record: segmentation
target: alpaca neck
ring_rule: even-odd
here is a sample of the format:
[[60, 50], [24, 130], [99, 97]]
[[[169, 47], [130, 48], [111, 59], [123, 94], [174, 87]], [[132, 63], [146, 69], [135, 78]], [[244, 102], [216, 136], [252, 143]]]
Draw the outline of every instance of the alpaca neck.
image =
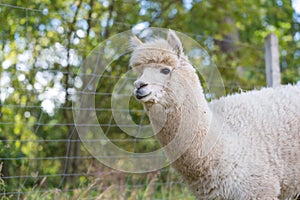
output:
[[169, 159], [169, 160], [174, 161], [173, 166], [184, 176], [189, 177], [189, 173], [199, 170], [199, 166], [195, 165], [200, 163], [194, 161], [200, 159], [201, 147], [209, 128], [211, 117], [211, 112], [202, 92], [202, 88], [194, 87], [193, 91], [189, 90], [184, 91], [182, 103], [173, 102], [168, 109], [164, 109], [164, 107], [159, 105], [154, 105], [152, 109], [149, 110], [149, 116], [154, 130], [157, 134], [156, 136], [161, 145], [165, 147], [165, 152]]

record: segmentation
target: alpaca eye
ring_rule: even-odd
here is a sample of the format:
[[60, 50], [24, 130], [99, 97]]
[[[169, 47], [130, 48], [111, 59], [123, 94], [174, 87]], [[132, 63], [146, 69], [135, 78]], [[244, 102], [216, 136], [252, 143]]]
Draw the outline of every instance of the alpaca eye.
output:
[[166, 68], [164, 68], [160, 70], [161, 73], [166, 75], [170, 73], [170, 69]]

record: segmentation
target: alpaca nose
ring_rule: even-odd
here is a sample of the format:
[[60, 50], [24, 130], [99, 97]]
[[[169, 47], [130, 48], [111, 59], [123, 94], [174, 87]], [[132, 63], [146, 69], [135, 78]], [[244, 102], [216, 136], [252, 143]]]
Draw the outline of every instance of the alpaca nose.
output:
[[139, 89], [148, 85], [148, 84], [142, 81], [138, 80], [134, 82], [134, 85], [136, 89]]
[[134, 90], [134, 94], [137, 99], [140, 100], [150, 95], [151, 93], [151, 91], [145, 87], [148, 85], [148, 84], [140, 80], [138, 80], [134, 82], [135, 89]]

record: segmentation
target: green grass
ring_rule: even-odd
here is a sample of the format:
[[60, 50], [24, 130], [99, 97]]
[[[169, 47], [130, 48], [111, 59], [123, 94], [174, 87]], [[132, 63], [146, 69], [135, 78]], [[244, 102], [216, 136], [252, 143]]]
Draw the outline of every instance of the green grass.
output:
[[112, 185], [108, 187], [104, 188], [100, 180], [96, 180], [88, 186], [82, 187], [67, 191], [63, 191], [58, 189], [52, 189], [46, 190], [39, 187], [35, 187], [24, 192], [26, 193], [22, 199], [27, 200], [50, 200], [54, 199], [59, 200], [63, 200], [67, 199], [74, 200], [80, 199], [85, 200], [91, 199], [100, 200], [110, 200], [112, 199], [117, 200], [121, 199], [134, 200], [156, 200], [160, 199], [163, 200], [172, 199], [193, 200], [195, 199], [186, 188], [181, 185], [164, 184], [160, 184], [157, 179], [153, 178], [145, 185], [141, 187], [133, 185]]
[[[106, 175], [102, 177], [79, 177], [75, 180], [80, 182], [78, 185], [68, 185], [64, 186], [64, 189], [53, 188], [47, 187], [47, 178], [43, 178], [37, 182], [33, 187], [23, 186], [19, 188], [20, 194], [10, 194], [8, 191], [5, 195], [5, 190], [9, 191], [8, 187], [0, 177], [0, 190], [3, 195], [0, 200], [16, 199], [31, 200], [78, 200], [76, 199], [85, 200], [129, 200], [166, 200], [170, 199], [183, 200], [195, 200], [186, 187], [181, 182], [178, 174], [171, 170], [166, 173], [155, 172], [142, 175], [140, 174], [124, 174], [122, 173], [110, 175]], [[0, 163], [0, 173], [1, 171], [1, 165]]]

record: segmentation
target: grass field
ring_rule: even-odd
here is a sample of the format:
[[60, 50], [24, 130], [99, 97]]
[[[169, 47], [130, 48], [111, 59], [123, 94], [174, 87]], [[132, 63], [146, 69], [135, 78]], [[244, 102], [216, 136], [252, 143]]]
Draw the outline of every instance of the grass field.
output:
[[[43, 178], [36, 182], [36, 184], [31, 187], [20, 186], [18, 189], [19, 192], [12, 193], [11, 190], [4, 180], [0, 178], [0, 193], [5, 194], [0, 196], [0, 200], [16, 199], [33, 200], [75, 200], [79, 199], [86, 200], [125, 200], [169, 200], [173, 199], [180, 200], [194, 200], [195, 198], [191, 195], [186, 186], [182, 183], [178, 174], [171, 169], [166, 172], [155, 172], [144, 174], [137, 174], [113, 173], [98, 177], [78, 177], [79, 181], [79, 184], [70, 185], [66, 185], [62, 188], [49, 187], [47, 183], [47, 177]], [[78, 180], [73, 181], [78, 183]]]

